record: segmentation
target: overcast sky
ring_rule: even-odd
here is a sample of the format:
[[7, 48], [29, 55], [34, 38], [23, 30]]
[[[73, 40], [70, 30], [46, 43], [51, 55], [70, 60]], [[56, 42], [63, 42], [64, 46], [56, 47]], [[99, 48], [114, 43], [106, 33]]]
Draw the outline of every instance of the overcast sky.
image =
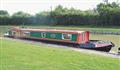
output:
[[[6, 10], [11, 14], [12, 14], [19, 11], [23, 11], [28, 13], [33, 14], [43, 11], [50, 11], [50, 7], [54, 8], [53, 9], [58, 5], [62, 5], [64, 7], [71, 8], [72, 7], [78, 9], [84, 10], [91, 9], [95, 8], [98, 3], [99, 5], [99, 3], [104, 1], [102, 0], [0, 0], [0, 10]], [[117, 0], [109, 0], [109, 2], [115, 1]]]

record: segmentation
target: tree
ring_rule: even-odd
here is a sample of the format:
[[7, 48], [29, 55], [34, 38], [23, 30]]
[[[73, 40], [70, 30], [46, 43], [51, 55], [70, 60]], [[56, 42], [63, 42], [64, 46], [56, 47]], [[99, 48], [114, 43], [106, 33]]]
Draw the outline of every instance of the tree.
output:
[[[118, 10], [120, 9], [119, 4], [116, 3], [115, 2], [112, 2], [111, 4], [109, 3], [108, 4], [101, 3], [97, 5], [97, 11], [98, 11], [100, 17], [99, 17], [99, 22], [101, 23], [99, 25], [105, 26], [104, 25], [116, 25], [116, 23], [113, 23], [113, 22], [119, 22], [120, 20], [116, 20], [114, 19], [116, 15], [117, 18], [116, 19], [120, 19], [118, 17], [120, 13], [118, 13]], [[119, 23], [117, 23], [118, 25]], [[114, 18], [113, 17], [114, 17]], [[114, 19], [114, 20], [113, 19]]]
[[31, 17], [31, 15], [30, 14], [19, 11], [19, 12], [13, 14], [12, 17], [12, 23], [10, 24], [19, 25], [26, 25], [31, 23], [30, 19]]
[[9, 13], [5, 10], [0, 10], [0, 25], [5, 25], [9, 24], [10, 18]]
[[44, 12], [40, 12], [35, 15], [36, 26], [37, 25], [48, 25], [49, 24], [50, 26], [53, 22], [52, 15], [51, 17], [51, 12], [43, 11]]

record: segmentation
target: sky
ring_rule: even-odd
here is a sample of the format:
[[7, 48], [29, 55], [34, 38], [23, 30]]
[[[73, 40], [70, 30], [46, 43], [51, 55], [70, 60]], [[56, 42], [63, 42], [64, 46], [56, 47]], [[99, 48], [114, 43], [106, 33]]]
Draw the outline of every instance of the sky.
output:
[[[11, 14], [12, 14], [16, 12], [21, 11], [32, 14], [33, 15], [40, 12], [45, 11], [49, 11], [51, 10], [51, 6], [53, 10], [56, 6], [61, 5], [64, 7], [70, 8], [73, 7], [73, 8], [83, 10], [83, 11], [86, 10], [95, 8], [97, 4], [100, 4], [98, 3], [103, 2], [103, 0], [0, 0], [0, 10], [6, 10]], [[109, 0], [109, 2], [116, 1], [118, 0]]]

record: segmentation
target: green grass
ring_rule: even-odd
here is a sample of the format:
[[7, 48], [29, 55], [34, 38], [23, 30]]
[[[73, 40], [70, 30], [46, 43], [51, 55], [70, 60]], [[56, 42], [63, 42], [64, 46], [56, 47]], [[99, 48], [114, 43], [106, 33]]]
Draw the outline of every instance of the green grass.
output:
[[52, 29], [50, 28], [54, 29], [52, 28], [57, 29], [64, 29], [77, 30], [83, 30], [86, 31], [84, 30], [89, 31], [104, 32], [120, 32], [120, 27], [112, 27], [114, 28], [110, 27], [112, 28], [99, 27], [92, 27], [78, 26], [26, 26], [24, 27], [35, 28], [47, 28]]
[[67, 49], [59, 48], [49, 47], [45, 45], [37, 44], [33, 44], [20, 42], [8, 40], [3, 39], [1, 40], [0, 53], [0, 66], [1, 70], [119, 70], [120, 68], [119, 59], [115, 58], [105, 57], [97, 55], [88, 54], [72, 51]]

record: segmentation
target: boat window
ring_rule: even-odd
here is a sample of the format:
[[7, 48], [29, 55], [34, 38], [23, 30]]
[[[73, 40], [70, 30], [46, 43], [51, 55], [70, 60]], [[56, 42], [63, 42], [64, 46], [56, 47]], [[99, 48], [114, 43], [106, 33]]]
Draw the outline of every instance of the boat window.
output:
[[71, 40], [72, 35], [70, 34], [62, 34], [62, 39], [67, 40]]
[[14, 35], [16, 35], [16, 32], [14, 31], [11, 33]]
[[30, 36], [30, 32], [26, 31], [24, 32], [24, 36]]

